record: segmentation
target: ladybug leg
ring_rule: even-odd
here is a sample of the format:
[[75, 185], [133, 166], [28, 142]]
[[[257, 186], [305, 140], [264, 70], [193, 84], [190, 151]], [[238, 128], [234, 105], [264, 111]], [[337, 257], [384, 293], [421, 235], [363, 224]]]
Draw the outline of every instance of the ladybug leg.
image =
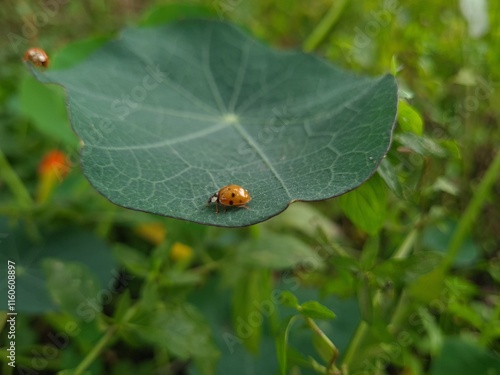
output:
[[227, 212], [227, 206], [223, 206], [224, 208], [224, 212]]
[[237, 207], [242, 208], [249, 209], [249, 207], [245, 205], [242, 205]]
[[219, 212], [218, 206], [218, 202], [217, 201], [215, 202], [216, 206], [216, 214], [220, 213]]

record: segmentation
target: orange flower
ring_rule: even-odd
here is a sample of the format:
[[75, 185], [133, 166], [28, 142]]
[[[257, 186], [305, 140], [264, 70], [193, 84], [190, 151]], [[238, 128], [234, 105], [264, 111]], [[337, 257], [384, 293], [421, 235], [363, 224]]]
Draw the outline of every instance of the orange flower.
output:
[[42, 203], [48, 200], [57, 182], [61, 182], [67, 175], [70, 169], [70, 162], [63, 152], [57, 150], [53, 150], [45, 154], [38, 167], [39, 180], [37, 198], [37, 203]]
[[63, 152], [57, 150], [53, 150], [46, 153], [39, 165], [38, 171], [40, 175], [55, 174], [61, 182], [65, 178], [68, 173], [70, 169], [70, 163], [66, 156]]

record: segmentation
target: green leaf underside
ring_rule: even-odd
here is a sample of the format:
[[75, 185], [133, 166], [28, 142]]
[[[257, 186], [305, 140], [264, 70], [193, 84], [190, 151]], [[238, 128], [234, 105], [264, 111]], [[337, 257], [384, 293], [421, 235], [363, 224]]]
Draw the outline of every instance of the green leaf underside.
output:
[[[81, 157], [85, 175], [96, 189], [114, 203], [129, 208], [200, 223], [222, 226], [245, 226], [265, 220], [281, 212], [292, 202], [321, 200], [342, 194], [357, 187], [373, 174], [389, 147], [397, 108], [397, 87], [393, 76], [387, 75], [375, 78], [360, 77], [341, 70], [314, 56], [300, 52], [280, 51], [265, 46], [230, 24], [214, 21], [186, 20], [159, 27], [125, 30], [120, 39], [107, 44], [82, 63], [67, 70], [41, 72], [31, 69], [40, 81], [61, 84], [67, 90], [67, 100], [72, 126], [84, 143]], [[208, 197], [227, 184], [237, 184], [246, 188], [253, 197], [248, 209], [230, 208], [215, 215], [215, 207], [206, 207]]]

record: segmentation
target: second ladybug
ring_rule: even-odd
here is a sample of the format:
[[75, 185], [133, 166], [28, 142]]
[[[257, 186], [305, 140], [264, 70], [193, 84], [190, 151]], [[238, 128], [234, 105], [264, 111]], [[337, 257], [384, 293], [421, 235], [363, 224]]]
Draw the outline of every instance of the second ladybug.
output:
[[237, 185], [232, 184], [223, 187], [217, 192], [212, 195], [208, 200], [208, 204], [215, 203], [216, 205], [216, 213], [219, 212], [218, 208], [218, 204], [221, 204], [224, 208], [234, 206], [241, 208], [249, 208], [245, 205], [252, 200], [247, 190], [242, 187]]

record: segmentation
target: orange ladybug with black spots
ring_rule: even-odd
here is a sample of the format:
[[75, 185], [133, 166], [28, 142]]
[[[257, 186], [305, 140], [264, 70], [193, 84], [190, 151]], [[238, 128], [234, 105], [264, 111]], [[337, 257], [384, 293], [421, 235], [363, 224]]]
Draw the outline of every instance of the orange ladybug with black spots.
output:
[[223, 206], [225, 210], [229, 207], [235, 207], [244, 208], [248, 209], [247, 203], [251, 201], [251, 197], [247, 190], [240, 186], [235, 184], [231, 184], [221, 188], [218, 192], [214, 193], [209, 199], [208, 204], [216, 203], [216, 213], [220, 212], [219, 211], [218, 206], [219, 204]]

